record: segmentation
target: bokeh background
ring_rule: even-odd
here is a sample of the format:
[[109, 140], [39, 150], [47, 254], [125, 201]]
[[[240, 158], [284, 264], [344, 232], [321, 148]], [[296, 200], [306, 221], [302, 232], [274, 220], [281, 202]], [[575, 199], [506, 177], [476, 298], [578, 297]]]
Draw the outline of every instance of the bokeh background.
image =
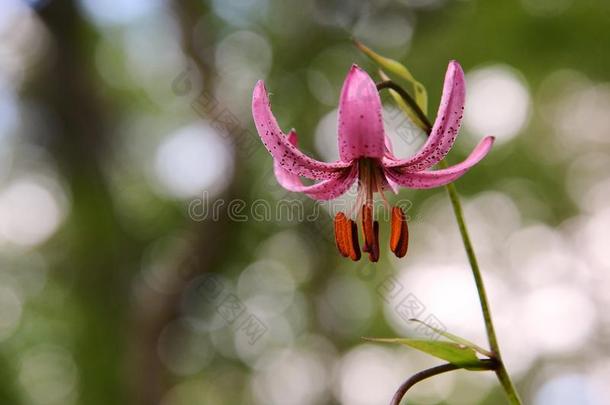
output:
[[[602, 0], [378, 0], [374, 1], [236, 0], [1, 0], [0, 11], [0, 403], [12, 405], [133, 404], [193, 405], [240, 404], [290, 405], [327, 404], [387, 404], [398, 385], [412, 373], [439, 362], [407, 348], [369, 343], [362, 336], [393, 337], [422, 333], [404, 319], [410, 313], [484, 345], [484, 329], [469, 269], [445, 190], [403, 191], [391, 200], [409, 202], [411, 245], [407, 258], [398, 261], [384, 248], [379, 264], [352, 263], [339, 257], [332, 241], [331, 214], [338, 208], [281, 191], [271, 174], [272, 160], [257, 139], [250, 113], [251, 90], [257, 79], [265, 79], [282, 128], [298, 128], [302, 148], [317, 158], [335, 159], [336, 104], [344, 76], [352, 63], [358, 63], [378, 79], [375, 67], [355, 49], [350, 38], [355, 36], [377, 51], [404, 62], [428, 89], [433, 119], [448, 60], [459, 59], [467, 74], [468, 88], [465, 124], [448, 161], [460, 161], [484, 134], [498, 136], [493, 152], [457, 184], [486, 281], [506, 363], [527, 405], [610, 405], [610, 294], [610, 51], [610, 3]], [[501, 404], [505, 401], [492, 374], [456, 371], [422, 383], [409, 394], [410, 404]], [[424, 139], [407, 121], [388, 119], [386, 125], [400, 154], [412, 153]], [[382, 244], [387, 240], [387, 225], [382, 223]]]

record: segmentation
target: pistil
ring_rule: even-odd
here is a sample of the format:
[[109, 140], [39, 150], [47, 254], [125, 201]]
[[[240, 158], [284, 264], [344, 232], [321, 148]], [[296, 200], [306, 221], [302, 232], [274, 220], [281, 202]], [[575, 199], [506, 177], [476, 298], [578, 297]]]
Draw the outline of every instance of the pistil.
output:
[[373, 206], [365, 204], [362, 209], [362, 221], [364, 238], [365, 242], [362, 250], [369, 253], [369, 258], [371, 262], [377, 262], [379, 259], [379, 222], [373, 219]]

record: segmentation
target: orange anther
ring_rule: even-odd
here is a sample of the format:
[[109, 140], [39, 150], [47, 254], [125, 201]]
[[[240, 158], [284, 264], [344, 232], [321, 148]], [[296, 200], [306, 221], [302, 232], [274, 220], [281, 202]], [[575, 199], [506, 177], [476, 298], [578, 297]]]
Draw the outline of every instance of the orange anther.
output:
[[361, 256], [358, 237], [358, 232], [356, 223], [352, 220], [347, 218], [345, 214], [341, 212], [335, 215], [334, 225], [335, 241], [338, 249], [342, 256], [348, 257], [357, 262]]
[[391, 226], [390, 247], [396, 256], [400, 258], [405, 256], [408, 248], [408, 227], [405, 214], [400, 207], [393, 207], [392, 210]]
[[348, 220], [344, 213], [340, 212], [336, 214], [334, 221], [334, 227], [335, 241], [338, 249], [340, 253], [343, 257], [348, 257], [349, 254], [346, 242], [345, 226]]

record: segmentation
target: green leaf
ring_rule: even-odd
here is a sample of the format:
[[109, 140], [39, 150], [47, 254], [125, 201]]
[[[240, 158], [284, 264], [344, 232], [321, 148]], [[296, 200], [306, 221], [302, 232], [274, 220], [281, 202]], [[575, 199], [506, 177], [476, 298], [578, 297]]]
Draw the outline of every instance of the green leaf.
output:
[[364, 338], [368, 340], [375, 342], [401, 344], [421, 351], [436, 357], [447, 361], [460, 367], [468, 369], [481, 369], [486, 368], [486, 364], [482, 360], [478, 358], [475, 351], [470, 347], [453, 342], [430, 340], [413, 339], [405, 338]]
[[423, 321], [413, 318], [408, 321], [419, 323], [427, 327], [435, 332], [440, 335], [454, 342], [471, 348], [477, 352], [488, 357], [492, 358], [495, 356], [491, 352], [464, 338], [458, 336], [430, 325]]
[[428, 98], [426, 88], [421, 83], [417, 81], [408, 69], [402, 64], [395, 60], [383, 56], [375, 52], [357, 40], [354, 40], [355, 45], [366, 55], [381, 67], [387, 71], [396, 75], [407, 81], [413, 86], [414, 98], [417, 104], [424, 114], [427, 115]]

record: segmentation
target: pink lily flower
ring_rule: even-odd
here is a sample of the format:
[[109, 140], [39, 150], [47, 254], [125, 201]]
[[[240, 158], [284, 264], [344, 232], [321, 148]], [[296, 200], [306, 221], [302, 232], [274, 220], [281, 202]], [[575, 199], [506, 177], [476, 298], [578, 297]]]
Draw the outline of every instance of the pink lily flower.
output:
[[[297, 134], [294, 129], [285, 134], [280, 128], [271, 110], [269, 98], [263, 81], [259, 81], [254, 88], [252, 105], [253, 117], [260, 137], [274, 160], [274, 170], [278, 183], [288, 191], [301, 192], [316, 200], [330, 200], [342, 195], [359, 179], [355, 218], [361, 218], [364, 237], [363, 251], [369, 253], [369, 259], [375, 263], [379, 258], [379, 223], [373, 219], [373, 194], [379, 192], [388, 206], [383, 191], [390, 189], [397, 193], [398, 188], [426, 189], [445, 185], [458, 179], [488, 154], [494, 141], [492, 136], [484, 137], [464, 161], [448, 168], [437, 170], [428, 170], [445, 157], [454, 144], [462, 120], [465, 97], [464, 73], [457, 61], [450, 61], [446, 74], [440, 106], [431, 132], [426, 142], [416, 154], [406, 159], [399, 159], [394, 156], [389, 138], [384, 131], [381, 100], [375, 84], [369, 75], [356, 65], [352, 66], [344, 82], [339, 102], [338, 117], [338, 141], [340, 160], [330, 163], [318, 161], [302, 153], [297, 147]], [[361, 255], [356, 222], [340, 211], [335, 218], [335, 239], [341, 255], [358, 261]], [[398, 207], [392, 207], [390, 247], [397, 257], [404, 257], [408, 246], [408, 230], [404, 212]], [[303, 185], [301, 177], [319, 181], [311, 185]]]

